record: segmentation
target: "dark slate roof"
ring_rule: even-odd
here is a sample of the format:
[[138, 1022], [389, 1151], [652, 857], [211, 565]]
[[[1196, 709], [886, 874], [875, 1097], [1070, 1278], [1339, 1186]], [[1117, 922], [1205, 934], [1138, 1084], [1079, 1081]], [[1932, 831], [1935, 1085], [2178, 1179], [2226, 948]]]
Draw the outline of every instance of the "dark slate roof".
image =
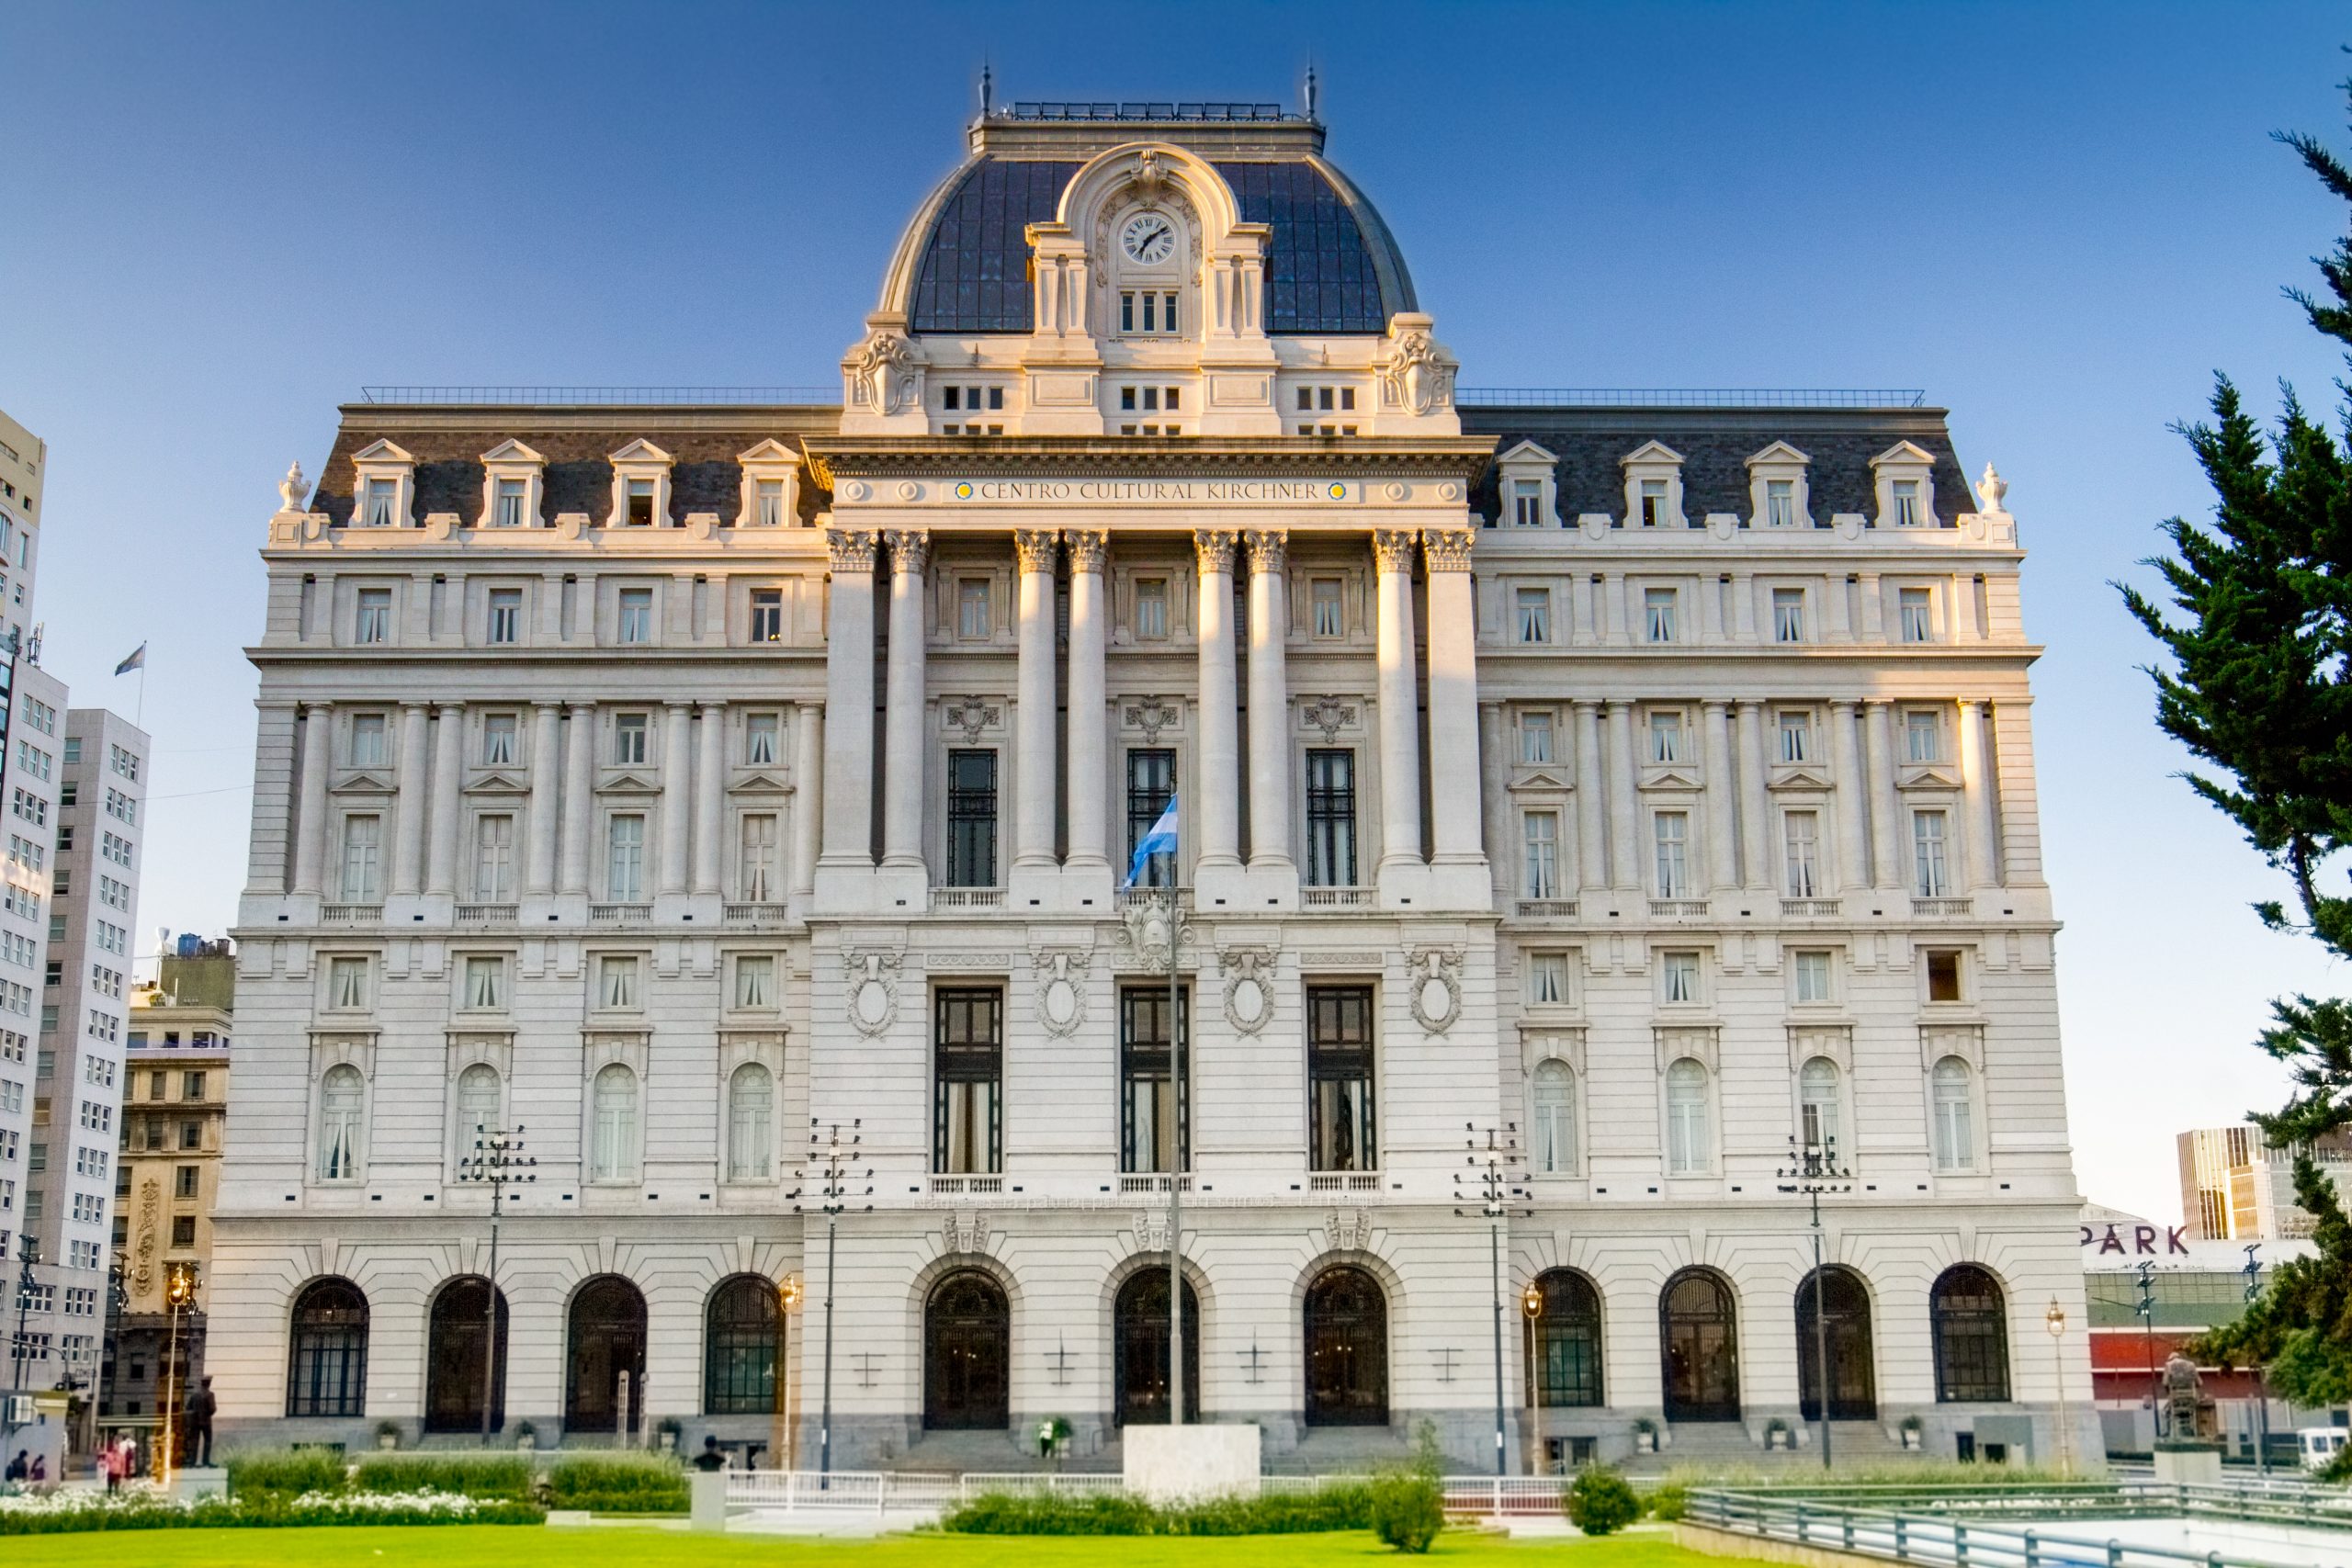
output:
[[[1557, 456], [1557, 510], [1564, 525], [1572, 526], [1580, 513], [1606, 513], [1622, 518], [1625, 509], [1622, 459], [1653, 439], [1682, 455], [1683, 512], [1693, 525], [1713, 512], [1748, 515], [1752, 502], [1746, 460], [1778, 440], [1806, 453], [1809, 508], [1817, 526], [1828, 528], [1833, 513], [1877, 514], [1871, 458], [1905, 439], [1931, 454], [1934, 510], [1944, 526], [1976, 508], [1940, 410], [1685, 409], [1465, 406], [1460, 411], [1464, 434], [1494, 434], [1498, 457], [1527, 439]], [[1491, 520], [1499, 516], [1497, 470], [1490, 468], [1473, 499], [1473, 508]]]
[[[1267, 331], [1276, 334], [1382, 333], [1392, 312], [1414, 309], [1408, 274], [1376, 214], [1353, 192], [1343, 192], [1313, 163], [1219, 161], [1215, 166], [1236, 193], [1243, 220], [1271, 225], [1265, 282]], [[1081, 165], [1071, 162], [1011, 160], [980, 156], [940, 208], [924, 243], [910, 312], [911, 330], [917, 333], [1029, 333], [1034, 320], [1026, 226], [1053, 220], [1062, 190]], [[1391, 267], [1404, 299], [1385, 299], [1372, 246], [1389, 246]]]

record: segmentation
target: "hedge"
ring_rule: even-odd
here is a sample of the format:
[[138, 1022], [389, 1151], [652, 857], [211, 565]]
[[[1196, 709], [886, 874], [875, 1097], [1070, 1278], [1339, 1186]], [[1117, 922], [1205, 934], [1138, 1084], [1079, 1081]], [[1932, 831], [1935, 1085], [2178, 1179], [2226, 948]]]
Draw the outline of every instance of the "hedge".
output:
[[1223, 1498], [1162, 1507], [1124, 1495], [1074, 1495], [1044, 1492], [987, 1493], [946, 1511], [940, 1528], [953, 1532], [1006, 1535], [1222, 1536], [1365, 1529], [1374, 1526], [1371, 1485], [1347, 1483], [1309, 1493]]
[[449, 1493], [484, 1500], [529, 1501], [537, 1476], [532, 1460], [523, 1455], [428, 1453], [371, 1455], [359, 1461], [353, 1474], [353, 1485], [361, 1493]]
[[224, 1458], [231, 1494], [243, 1497], [298, 1496], [305, 1494], [339, 1491], [347, 1483], [346, 1463], [337, 1452], [323, 1449], [298, 1450], [252, 1450], [231, 1452]]
[[684, 1472], [674, 1459], [661, 1455], [614, 1452], [574, 1455], [559, 1460], [549, 1471], [550, 1506], [560, 1509], [621, 1513], [684, 1513], [689, 1509], [689, 1492]]

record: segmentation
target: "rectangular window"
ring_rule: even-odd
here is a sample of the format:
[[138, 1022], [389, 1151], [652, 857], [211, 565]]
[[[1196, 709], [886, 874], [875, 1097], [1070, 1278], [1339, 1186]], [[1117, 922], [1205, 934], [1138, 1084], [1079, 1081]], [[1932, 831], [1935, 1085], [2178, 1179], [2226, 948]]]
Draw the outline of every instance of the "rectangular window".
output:
[[351, 724], [349, 752], [350, 765], [356, 768], [386, 766], [388, 751], [388, 720], [385, 715], [362, 713], [354, 716]]
[[782, 480], [760, 480], [755, 482], [754, 505], [755, 525], [765, 527], [781, 527], [784, 524], [785, 486]]
[[368, 1004], [368, 959], [357, 956], [338, 956], [331, 959], [329, 968], [329, 1007], [339, 1010], [364, 1010]]
[[1963, 1000], [1960, 953], [1956, 950], [1931, 950], [1925, 954], [1927, 976], [1928, 999], [1932, 1002], [1958, 1002]]
[[176, 1248], [193, 1247], [196, 1244], [196, 1216], [191, 1214], [174, 1216], [171, 1246]]
[[[1163, 815], [1174, 792], [1175, 754], [1172, 750], [1138, 749], [1126, 751], [1126, 852], [1129, 860]], [[1176, 884], [1177, 871], [1173, 854], [1155, 853], [1145, 864], [1142, 886], [1167, 886]]]
[[1801, 710], [1784, 710], [1777, 715], [1778, 746], [1778, 761], [1784, 764], [1804, 764], [1812, 761], [1810, 713]]
[[738, 895], [743, 901], [756, 903], [775, 901], [778, 891], [776, 869], [777, 838], [777, 818], [772, 813], [748, 813], [741, 819], [739, 849]]
[[777, 997], [775, 974], [775, 958], [767, 954], [746, 954], [736, 958], [734, 1005], [739, 1010], [769, 1010], [776, 1006]]
[[1678, 640], [1677, 592], [1670, 588], [1649, 588], [1645, 591], [1646, 640], [1652, 643], [1672, 643]]
[[597, 1005], [604, 1010], [635, 1010], [640, 1006], [639, 959], [634, 955], [606, 954], [600, 956], [597, 974], [598, 984]]
[[1660, 954], [1661, 1000], [1668, 1003], [1697, 1003], [1702, 1000], [1701, 955], [1695, 952], [1668, 952]]
[[519, 642], [522, 594], [520, 589], [492, 589], [488, 595], [488, 641], [493, 645], [512, 645]]
[[1821, 883], [1818, 855], [1818, 814], [1810, 810], [1791, 810], [1783, 814], [1784, 845], [1784, 895], [1792, 898], [1812, 898], [1818, 896]]
[[1514, 524], [1519, 526], [1540, 526], [1543, 521], [1542, 481], [1537, 479], [1514, 479], [1511, 488], [1511, 500]]
[[174, 1197], [180, 1199], [192, 1199], [198, 1196], [199, 1168], [192, 1165], [175, 1167]]
[[504, 962], [499, 955], [476, 955], [466, 956], [464, 969], [464, 1006], [470, 1010], [498, 1010], [505, 1007]]
[[1343, 582], [1339, 578], [1315, 578], [1310, 581], [1311, 635], [1316, 638], [1331, 639], [1344, 637]]
[[504, 814], [479, 816], [475, 825], [474, 886], [476, 897], [485, 903], [501, 904], [513, 901], [515, 896], [514, 854], [514, 817]]
[[934, 1057], [933, 1168], [945, 1174], [992, 1174], [1001, 1170], [1002, 991], [991, 988], [956, 988], [940, 990], [934, 997]]
[[1355, 885], [1357, 876], [1355, 752], [1346, 749], [1315, 749], [1306, 753], [1307, 852], [1306, 871], [1307, 885], [1315, 886], [1348, 886]]
[[1664, 522], [1667, 499], [1667, 486], [1664, 480], [1642, 480], [1638, 493], [1640, 524], [1644, 527], [1657, 527]]
[[998, 753], [992, 749], [950, 750], [947, 761], [947, 861], [944, 886], [991, 888], [998, 884]]
[[645, 818], [641, 814], [616, 814], [608, 822], [607, 895], [611, 902], [634, 903], [642, 900], [644, 885]]
[[1934, 763], [1940, 761], [1940, 726], [1939, 714], [1933, 709], [1912, 709], [1905, 713], [1905, 746], [1906, 761], [1913, 763]]
[[751, 593], [751, 641], [757, 643], [775, 643], [783, 641], [783, 597], [781, 589], [753, 589]]
[[1528, 956], [1526, 1001], [1530, 1007], [1566, 1006], [1569, 1000], [1567, 955], [1564, 953], [1535, 953]]
[[1374, 1103], [1374, 1051], [1372, 989], [1368, 986], [1313, 987], [1307, 990], [1310, 1170], [1331, 1172], [1368, 1171], [1378, 1168]]
[[1891, 491], [1894, 525], [1905, 527], [1919, 525], [1919, 483], [1915, 479], [1892, 480]]
[[1525, 851], [1524, 897], [1532, 899], [1547, 899], [1558, 897], [1559, 876], [1558, 813], [1547, 809], [1522, 813], [1522, 830]]
[[1774, 637], [1778, 643], [1801, 643], [1806, 640], [1804, 620], [1804, 594], [1803, 589], [1777, 588], [1772, 591]]
[[1809, 950], [1795, 952], [1792, 955], [1794, 998], [1799, 1004], [1825, 1004], [1832, 1001], [1831, 953], [1826, 951]]
[[780, 715], [774, 712], [754, 712], [746, 716], [744, 762], [750, 766], [775, 766], [780, 761]]
[[1922, 897], [1941, 897], [1949, 896], [1946, 837], [1946, 814], [1940, 810], [1921, 810], [1913, 812], [1915, 863], [1915, 896]]
[[649, 588], [625, 588], [618, 591], [618, 640], [623, 644], [647, 644], [652, 642], [651, 607], [652, 591]]
[[646, 527], [652, 525], [656, 482], [650, 479], [632, 479], [626, 481], [624, 525], [634, 527]]
[[1688, 818], [1686, 813], [1661, 811], [1653, 816], [1658, 897], [1665, 898], [1682, 898], [1690, 896], [1687, 848]]
[[1793, 481], [1782, 479], [1766, 480], [1767, 527], [1787, 528], [1795, 526]]
[[354, 642], [360, 644], [380, 644], [389, 641], [391, 594], [390, 589], [374, 588], [357, 590]]
[[118, 745], [109, 745], [109, 765], [112, 771], [130, 781], [136, 782], [140, 775], [140, 759], [138, 755]]
[[1933, 626], [1929, 591], [1923, 588], [1904, 588], [1899, 591], [1900, 639], [1905, 643], [1928, 643], [1933, 640]]
[[1518, 641], [1522, 644], [1540, 645], [1552, 641], [1551, 593], [1548, 588], [1521, 588], [1515, 591]]
[[649, 716], [643, 713], [622, 713], [615, 716], [615, 734], [614, 764], [623, 766], [642, 766], [648, 761]]
[[1555, 761], [1553, 716], [1548, 712], [1523, 712], [1519, 716], [1520, 761], [1524, 765], [1550, 764]]
[[522, 527], [525, 523], [525, 508], [527, 491], [527, 479], [502, 478], [496, 481], [493, 525], [501, 527]]
[[374, 815], [356, 815], [345, 818], [344, 825], [341, 888], [343, 903], [371, 904], [380, 901], [380, 817]]
[[1135, 583], [1135, 635], [1139, 639], [1164, 639], [1168, 635], [1169, 621], [1168, 581], [1163, 578], [1138, 578]]
[[386, 478], [370, 478], [365, 481], [362, 513], [363, 526], [394, 526], [396, 522], [397, 480]]
[[1686, 761], [1683, 716], [1679, 710], [1652, 711], [1649, 716], [1649, 761], [1654, 764], [1678, 764]]
[[482, 735], [481, 765], [511, 767], [518, 763], [518, 717], [513, 713], [493, 713], [485, 716]]
[[1189, 1170], [1188, 1108], [1178, 1104], [1171, 1075], [1175, 1051], [1183, 1050], [1189, 1080], [1189, 1021], [1180, 992], [1171, 1046], [1170, 996], [1166, 986], [1136, 986], [1121, 989], [1122, 1171], [1132, 1173]]
[[989, 582], [985, 579], [964, 579], [959, 581], [957, 589], [958, 635], [961, 639], [977, 641], [987, 639], [993, 636]]

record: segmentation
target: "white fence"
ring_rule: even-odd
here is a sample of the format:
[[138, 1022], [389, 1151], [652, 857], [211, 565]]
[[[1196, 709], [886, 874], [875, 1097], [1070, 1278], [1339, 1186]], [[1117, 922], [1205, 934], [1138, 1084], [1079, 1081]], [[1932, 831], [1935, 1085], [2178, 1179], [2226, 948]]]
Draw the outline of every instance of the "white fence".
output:
[[[990, 1494], [1047, 1494], [1069, 1496], [1125, 1495], [1127, 1488], [1120, 1473], [845, 1472], [729, 1472], [727, 1499], [730, 1507], [769, 1509], [856, 1509], [878, 1514], [894, 1510], [933, 1512]], [[1448, 1476], [1442, 1479], [1447, 1513], [1470, 1517], [1552, 1516], [1560, 1512], [1563, 1477]], [[1371, 1478], [1362, 1475], [1261, 1476], [1261, 1493], [1272, 1495], [1309, 1495], [1333, 1486], [1363, 1483]]]

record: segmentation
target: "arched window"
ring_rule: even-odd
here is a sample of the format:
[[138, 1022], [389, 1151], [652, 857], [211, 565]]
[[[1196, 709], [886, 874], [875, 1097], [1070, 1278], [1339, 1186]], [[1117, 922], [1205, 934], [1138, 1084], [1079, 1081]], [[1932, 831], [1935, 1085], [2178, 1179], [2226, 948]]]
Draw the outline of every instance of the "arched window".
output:
[[625, 1438], [644, 1428], [647, 1314], [644, 1298], [634, 1284], [618, 1275], [601, 1275], [583, 1283], [573, 1296], [568, 1317], [570, 1359], [564, 1421], [568, 1432], [617, 1432]]
[[2005, 1298], [2001, 1286], [1989, 1271], [1976, 1265], [1963, 1264], [1948, 1269], [1934, 1283], [1929, 1303], [1934, 1344], [1938, 1401], [1947, 1403], [2003, 1403], [2010, 1399]]
[[322, 1079], [320, 1093], [320, 1130], [317, 1167], [317, 1178], [323, 1182], [357, 1180], [360, 1173], [365, 1087], [361, 1074], [356, 1067], [345, 1063], [330, 1068]]
[[1600, 1303], [1596, 1290], [1586, 1277], [1571, 1269], [1555, 1269], [1540, 1275], [1533, 1285], [1540, 1310], [1528, 1321], [1534, 1402], [1546, 1408], [1603, 1405]]
[[457, 1085], [454, 1143], [454, 1156], [461, 1162], [473, 1156], [477, 1141], [488, 1131], [496, 1131], [502, 1123], [503, 1086], [496, 1069], [482, 1062], [468, 1066], [460, 1076]]
[[1553, 1057], [1538, 1064], [1532, 1076], [1532, 1145], [1534, 1168], [1538, 1174], [1569, 1174], [1577, 1168], [1577, 1152], [1573, 1072], [1566, 1063]]
[[1954, 1055], [1938, 1059], [1931, 1071], [1931, 1101], [1933, 1152], [1937, 1170], [1954, 1172], [1971, 1170], [1975, 1167], [1972, 1073], [1966, 1062]]
[[1720, 1276], [1705, 1269], [1689, 1269], [1670, 1279], [1660, 1299], [1666, 1415], [1669, 1421], [1736, 1421], [1740, 1416], [1736, 1306], [1730, 1288]]
[[1800, 1141], [1806, 1148], [1830, 1151], [1840, 1143], [1840, 1095], [1838, 1069], [1833, 1061], [1817, 1055], [1804, 1062], [1799, 1077]]
[[364, 1294], [347, 1280], [330, 1278], [312, 1280], [295, 1298], [290, 1315], [290, 1340], [286, 1416], [290, 1416], [358, 1417], [364, 1415], [369, 1309]]
[[1669, 1175], [1703, 1174], [1712, 1168], [1713, 1147], [1706, 1068], [1696, 1060], [1681, 1057], [1669, 1066], [1667, 1076], [1668, 1169]]
[[1364, 1269], [1344, 1265], [1326, 1269], [1308, 1288], [1305, 1301], [1306, 1383], [1305, 1418], [1309, 1426], [1385, 1426], [1389, 1421], [1385, 1297], [1377, 1280]]
[[771, 1414], [776, 1411], [777, 1370], [783, 1355], [783, 1318], [775, 1283], [763, 1276], [742, 1275], [723, 1281], [710, 1295], [706, 1315], [705, 1413], [714, 1415]]
[[733, 1072], [729, 1087], [727, 1177], [729, 1181], [756, 1181], [769, 1179], [773, 1173], [773, 1078], [765, 1066], [748, 1062]]
[[503, 1427], [503, 1395], [507, 1372], [508, 1304], [502, 1291], [493, 1304], [489, 1280], [477, 1274], [450, 1279], [435, 1296], [429, 1315], [424, 1427], [426, 1432], [481, 1432], [484, 1396], [490, 1396], [492, 1431]]
[[1821, 1357], [1826, 1351], [1832, 1420], [1875, 1420], [1874, 1363], [1869, 1293], [1860, 1278], [1849, 1269], [1830, 1264], [1816, 1276], [1809, 1272], [1799, 1285], [1795, 1305], [1802, 1417], [1807, 1421], [1820, 1419]]
[[[1169, 1271], [1164, 1262], [1138, 1269], [1123, 1284], [1114, 1303], [1116, 1419], [1117, 1424], [1166, 1424], [1169, 1412]], [[1196, 1293], [1188, 1280], [1183, 1291], [1184, 1391], [1187, 1421], [1199, 1419], [1201, 1383], [1199, 1370], [1201, 1319]]]
[[592, 1182], [624, 1182], [635, 1179], [638, 1129], [638, 1084], [634, 1074], [626, 1066], [616, 1062], [602, 1068], [594, 1079], [592, 1101], [593, 1119], [589, 1179]]
[[933, 1291], [925, 1307], [924, 1425], [927, 1429], [1001, 1429], [1009, 1424], [1010, 1311], [1004, 1292], [990, 1276], [974, 1269], [948, 1274]]

